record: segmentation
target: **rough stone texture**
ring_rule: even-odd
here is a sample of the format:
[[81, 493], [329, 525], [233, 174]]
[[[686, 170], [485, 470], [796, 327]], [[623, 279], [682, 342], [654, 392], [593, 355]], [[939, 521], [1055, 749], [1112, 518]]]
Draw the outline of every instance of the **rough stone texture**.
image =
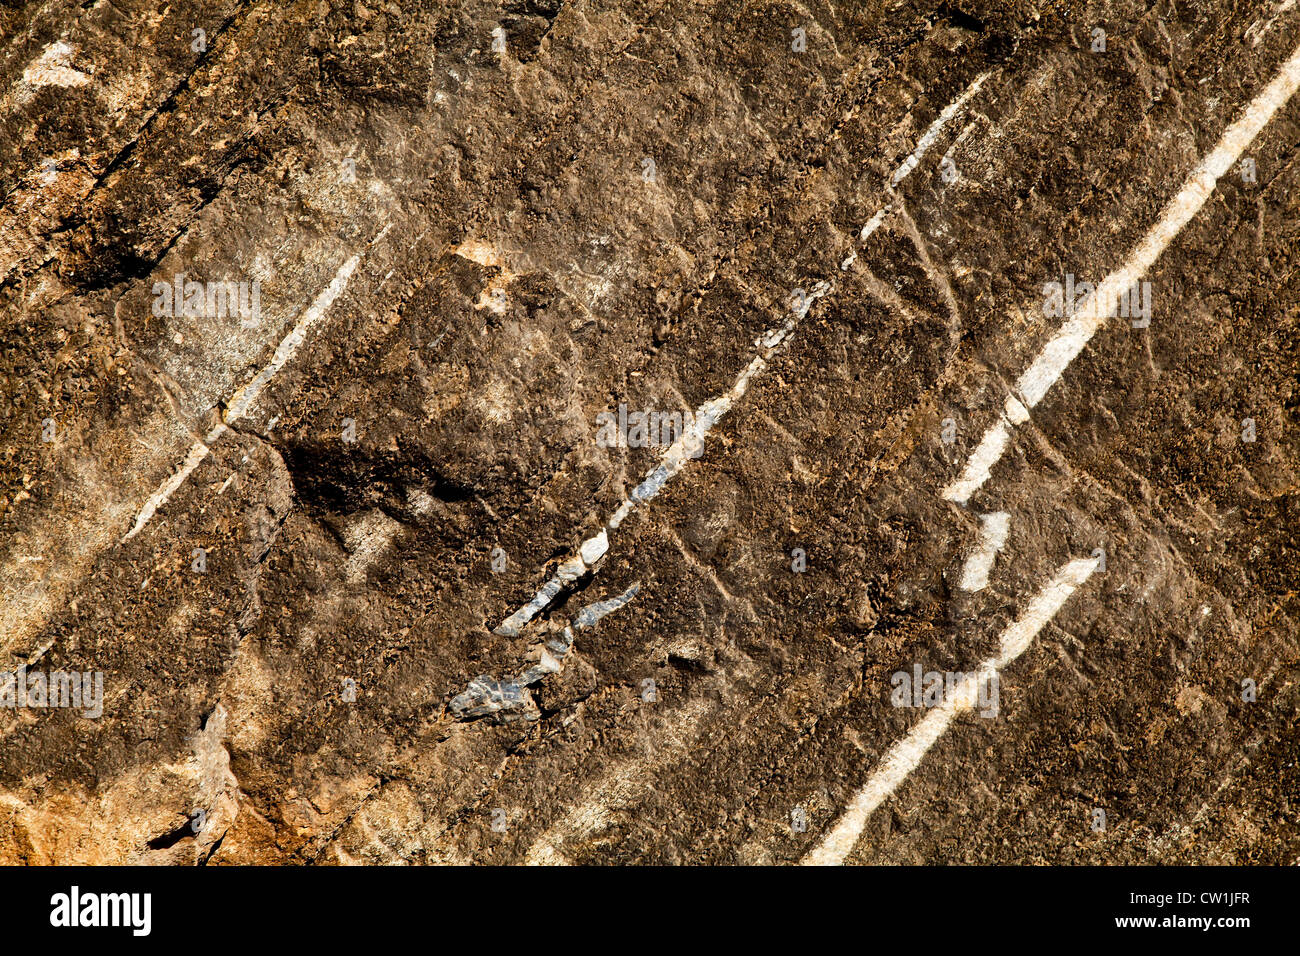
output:
[[[1239, 2], [707, 2], [221, 3], [53, 0], [0, 5], [0, 617], [5, 668], [104, 672], [104, 713], [0, 708], [0, 863], [797, 862], [919, 714], [889, 705], [894, 671], [973, 669], [1036, 589], [1065, 561], [1103, 547], [1108, 561], [1004, 675], [999, 719], [961, 718], [868, 823], [852, 862], [1289, 863], [1299, 861], [1300, 453], [1296, 425], [1300, 363], [1300, 100], [1283, 108], [1250, 148], [1258, 181], [1229, 176], [1151, 271], [1155, 314], [1148, 330], [1112, 321], [1066, 371], [967, 509], [939, 498], [1056, 322], [1041, 315], [1041, 284], [1071, 273], [1096, 282], [1123, 260], [1194, 166], [1300, 42], [1300, 11], [1271, 0]], [[611, 408], [688, 411], [729, 390], [763, 333], [787, 317], [791, 290], [832, 283], [690, 464], [611, 535], [609, 554], [516, 638], [492, 633], [607, 521], [662, 449], [599, 447], [594, 420]], [[579, 611], [641, 584], [635, 599], [579, 635], [562, 671], [531, 687], [532, 712], [457, 721], [448, 704], [478, 675], [513, 676]], [[136, 536], [134, 519], [349, 259], [357, 270], [292, 357]], [[177, 276], [261, 283], [261, 322], [154, 315], [154, 285]], [[985, 70], [991, 75], [898, 190], [901, 204], [843, 270], [860, 228], [890, 198], [885, 183], [940, 111]], [[1010, 513], [1010, 536], [985, 591], [957, 589], [962, 564], [988, 511]]]

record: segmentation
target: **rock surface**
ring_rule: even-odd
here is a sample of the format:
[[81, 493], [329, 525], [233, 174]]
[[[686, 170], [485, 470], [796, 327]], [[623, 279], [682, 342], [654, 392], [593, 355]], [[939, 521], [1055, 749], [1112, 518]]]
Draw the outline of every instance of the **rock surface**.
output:
[[[0, 670], [103, 674], [102, 715], [55, 707], [0, 708], [0, 863], [784, 863], [804, 860], [923, 711], [892, 705], [895, 673], [973, 671], [1059, 566], [1099, 552], [1105, 560], [1001, 676], [998, 717], [961, 716], [853, 838], [849, 862], [1276, 863], [1300, 862], [1300, 441], [1300, 99], [1283, 105], [1152, 268], [1150, 325], [1110, 320], [1015, 431], [989, 479], [964, 505], [942, 498], [1061, 319], [1044, 314], [1044, 283], [1099, 280], [1122, 265], [1190, 174], [1300, 43], [1300, 8], [1273, 0], [1146, 5], [1133, 2], [780, 3], [527, 0], [437, 3], [34, 1], [0, 6], [0, 519]], [[598, 416], [625, 407], [676, 416], [707, 435], [652, 498], [636, 494], [682, 432], [611, 444], [598, 439]], [[964, 566], [991, 513], [1009, 516], [984, 588], [964, 589]], [[470, 687], [520, 676], [520, 707], [451, 707]], [[715, 425], [689, 418], [732, 391], [754, 357], [761, 361]], [[498, 627], [552, 580], [560, 583], [516, 634]]]

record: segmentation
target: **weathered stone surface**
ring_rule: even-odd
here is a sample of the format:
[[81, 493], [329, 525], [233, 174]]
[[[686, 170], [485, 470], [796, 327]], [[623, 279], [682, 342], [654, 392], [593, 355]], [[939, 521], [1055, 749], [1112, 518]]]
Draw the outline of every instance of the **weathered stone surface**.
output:
[[[895, 672], [975, 670], [1058, 567], [1102, 549], [1107, 560], [1003, 672], [998, 718], [960, 717], [854, 838], [850, 862], [1293, 863], [1300, 859], [1298, 382], [1300, 378], [1300, 100], [1286, 103], [1245, 149], [1255, 180], [1234, 167], [1146, 275], [1154, 296], [1149, 328], [1111, 320], [1016, 429], [989, 479], [963, 506], [942, 497], [1062, 320], [1043, 314], [1044, 282], [1099, 281], [1122, 264], [1196, 166], [1300, 43], [1300, 11], [1273, 3], [911, 3], [466, 2], [413, 9], [390, 2], [59, 2], [0, 7], [0, 671], [103, 673], [102, 715], [49, 707], [0, 708], [0, 863], [341, 863], [539, 862], [786, 863], [806, 858], [923, 711], [890, 705]], [[683, 453], [653, 499], [636, 494], [671, 442], [598, 442], [597, 415], [626, 408], [692, 416], [730, 395], [696, 458]], [[960, 586], [990, 512], [1007, 512], [1009, 533], [980, 591]], [[453, 705], [478, 676], [507, 684], [525, 673], [517, 709]], [[203, 284], [202, 315], [159, 305], [176, 278]], [[497, 627], [554, 579], [557, 594], [515, 631]], [[901, 180], [891, 182], [943, 111], [976, 84]], [[630, 600], [592, 621], [581, 610], [630, 592]], [[210, 308], [227, 281], [248, 308]]]

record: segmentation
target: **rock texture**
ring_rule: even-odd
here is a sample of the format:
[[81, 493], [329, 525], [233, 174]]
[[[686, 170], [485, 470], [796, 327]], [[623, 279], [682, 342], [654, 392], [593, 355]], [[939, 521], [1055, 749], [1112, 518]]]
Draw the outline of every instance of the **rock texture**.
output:
[[[0, 863], [792, 863], [805, 857], [920, 713], [890, 703], [897, 671], [970, 671], [1058, 566], [1101, 549], [1100, 568], [1002, 676], [998, 718], [961, 717], [867, 822], [850, 862], [1293, 863], [1300, 859], [1300, 478], [1300, 99], [1280, 111], [1151, 270], [1152, 320], [1106, 324], [1017, 431], [989, 479], [964, 507], [941, 497], [1060, 320], [1044, 314], [1044, 282], [1098, 281], [1122, 263], [1190, 173], [1300, 43], [1300, 9], [1279, 1], [886, 3], [521, 0], [464, 3], [13, 1], [0, 10], [0, 671], [102, 673], [102, 715], [55, 707], [0, 707]], [[598, 442], [598, 415], [626, 408], [692, 415], [733, 390], [754, 356], [767, 358], [653, 500], [637, 495], [672, 443]], [[1009, 516], [985, 588], [963, 589], [963, 565], [989, 513]], [[554, 579], [555, 593], [515, 634], [499, 625]], [[194, 316], [159, 290], [201, 288]]]

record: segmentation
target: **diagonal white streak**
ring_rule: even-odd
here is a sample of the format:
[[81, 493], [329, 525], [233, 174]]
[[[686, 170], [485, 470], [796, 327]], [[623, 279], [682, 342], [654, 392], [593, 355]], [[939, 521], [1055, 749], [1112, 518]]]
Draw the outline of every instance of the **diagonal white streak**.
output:
[[964, 92], [955, 100], [948, 104], [919, 140], [915, 149], [896, 170], [890, 181], [891, 188], [896, 187], [914, 170], [926, 153], [937, 140], [943, 129], [966, 103], [977, 93], [989, 76], [990, 72], [985, 72], [976, 78]]
[[916, 768], [932, 746], [946, 731], [955, 717], [972, 708], [977, 701], [979, 687], [1021, 655], [1037, 634], [1056, 614], [1078, 587], [1086, 581], [1099, 564], [1098, 558], [1072, 560], [1060, 569], [1055, 576], [1036, 596], [1017, 620], [1002, 632], [998, 654], [982, 663], [976, 673], [968, 675], [940, 705], [932, 709], [900, 740], [891, 747], [865, 785], [854, 795], [845, 812], [816, 848], [801, 861], [805, 865], [841, 865], [857, 843], [871, 814]]
[[[746, 392], [752, 378], [764, 371], [772, 357], [808, 312], [814, 300], [829, 293], [829, 283], [819, 283], [782, 324], [769, 330], [756, 341], [759, 351], [741, 373], [729, 391], [704, 403], [695, 413], [695, 421], [665, 453], [657, 467], [648, 472], [644, 480], [619, 507], [599, 533], [583, 544], [582, 551], [598, 545], [596, 559], [602, 557], [608, 549], [608, 532], [615, 530], [637, 505], [647, 502], [658, 494], [666, 482], [680, 472], [690, 458], [699, 456], [705, 438], [710, 430]], [[517, 636], [525, 625], [554, 601], [566, 585], [592, 569], [595, 561], [574, 557], [565, 562], [530, 599], [510, 615], [494, 630], [504, 636]], [[895, 171], [889, 183], [890, 188], [896, 186], [912, 172], [949, 122], [981, 87], [990, 74], [986, 72], [975, 79], [961, 95], [944, 109], [923, 135], [914, 150]], [[863, 243], [884, 221], [893, 206], [887, 205], [877, 211], [862, 228], [858, 240]], [[854, 252], [840, 267], [844, 271], [857, 258]]]
[[121, 540], [126, 541], [139, 533], [209, 453], [211, 445], [228, 431], [228, 426], [247, 414], [258, 400], [269, 382], [294, 356], [303, 344], [308, 331], [322, 319], [332, 304], [343, 291], [360, 261], [361, 254], [355, 254], [344, 263], [330, 282], [319, 294], [292, 329], [280, 342], [270, 362], [248, 382], [234, 393], [226, 404], [223, 422], [213, 427], [203, 439], [194, 443], [177, 471], [146, 499], [132, 527]]
[[990, 573], [997, 555], [1005, 546], [1009, 532], [1009, 514], [1005, 512], [995, 512], [982, 515], [979, 541], [976, 548], [970, 555], [965, 563], [959, 587], [964, 590], [973, 592], [981, 590], [987, 586]]
[[1073, 360], [1115, 311], [1118, 300], [1144, 276], [1183, 227], [1198, 213], [1213, 192], [1219, 179], [1236, 163], [1245, 149], [1300, 86], [1300, 47], [1296, 48], [1273, 79], [1252, 101], [1186, 179], [1181, 189], [1165, 206], [1157, 221], [1135, 246], [1124, 263], [1104, 279], [1054, 335], [1015, 384], [1015, 393], [971, 456], [961, 476], [944, 489], [943, 498], [963, 505], [988, 478], [991, 470], [1006, 449], [1012, 427], [1023, 422]]

